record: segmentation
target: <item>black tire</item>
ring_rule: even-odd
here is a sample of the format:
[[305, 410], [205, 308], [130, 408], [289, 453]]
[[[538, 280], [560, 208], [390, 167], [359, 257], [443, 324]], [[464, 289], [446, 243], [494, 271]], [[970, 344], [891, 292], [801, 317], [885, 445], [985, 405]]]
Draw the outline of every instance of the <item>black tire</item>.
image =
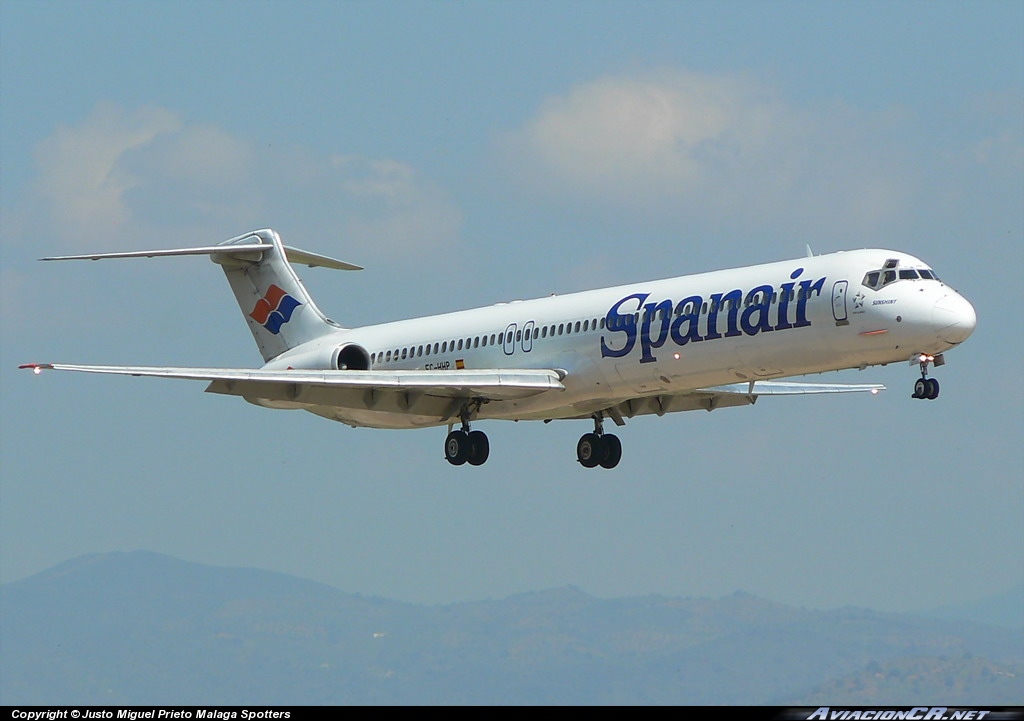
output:
[[468, 434], [468, 441], [470, 449], [467, 459], [470, 465], [479, 466], [487, 461], [489, 454], [489, 440], [485, 433], [476, 429]]
[[594, 468], [600, 463], [605, 454], [605, 449], [601, 437], [594, 433], [587, 433], [580, 438], [577, 445], [577, 458], [580, 464], [587, 468]]
[[622, 447], [621, 442], [617, 436], [610, 434], [605, 434], [601, 439], [605, 449], [604, 457], [600, 462], [601, 467], [608, 469], [616, 467], [621, 459], [622, 453]]
[[461, 430], [454, 430], [448, 434], [445, 443], [445, 456], [449, 463], [456, 466], [464, 464], [468, 460], [471, 449], [471, 445], [468, 434]]
[[937, 379], [931, 378], [933, 379], [927, 379], [927, 387], [928, 385], [926, 396], [927, 399], [936, 399], [939, 394], [939, 385]]
[[923, 399], [928, 397], [929, 384], [929, 380], [922, 377], [915, 382], [912, 398]]

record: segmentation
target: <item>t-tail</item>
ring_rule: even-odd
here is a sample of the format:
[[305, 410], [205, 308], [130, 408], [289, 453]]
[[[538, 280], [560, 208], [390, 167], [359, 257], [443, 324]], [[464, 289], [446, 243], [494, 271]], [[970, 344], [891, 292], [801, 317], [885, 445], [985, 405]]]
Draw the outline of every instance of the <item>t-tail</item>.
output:
[[132, 258], [183, 255], [207, 255], [223, 268], [239, 306], [264, 360], [269, 361], [291, 349], [342, 329], [339, 325], [327, 318], [315, 304], [293, 268], [291, 263], [345, 270], [361, 270], [359, 266], [284, 245], [276, 232], [269, 228], [243, 234], [215, 246], [162, 250], [51, 257], [42, 260]]

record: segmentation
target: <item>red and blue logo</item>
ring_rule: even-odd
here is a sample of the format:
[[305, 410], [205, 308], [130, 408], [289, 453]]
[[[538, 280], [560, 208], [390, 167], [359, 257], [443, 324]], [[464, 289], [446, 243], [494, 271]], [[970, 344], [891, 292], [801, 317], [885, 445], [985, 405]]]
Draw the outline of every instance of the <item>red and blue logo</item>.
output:
[[282, 325], [288, 322], [296, 308], [303, 304], [272, 283], [264, 295], [256, 304], [249, 316], [273, 334], [278, 334]]

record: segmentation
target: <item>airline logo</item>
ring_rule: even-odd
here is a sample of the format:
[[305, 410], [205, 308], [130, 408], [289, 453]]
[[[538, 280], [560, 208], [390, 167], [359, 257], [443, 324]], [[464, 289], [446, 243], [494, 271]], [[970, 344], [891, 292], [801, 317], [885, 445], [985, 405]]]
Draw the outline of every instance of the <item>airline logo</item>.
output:
[[272, 283], [264, 295], [256, 304], [249, 316], [273, 334], [279, 334], [282, 325], [288, 322], [296, 308], [302, 304], [278, 286]]
[[[807, 304], [811, 297], [821, 295], [826, 278], [798, 280], [805, 269], [798, 268], [790, 274], [790, 282], [782, 283], [777, 289], [771, 285], [760, 285], [746, 292], [741, 289], [711, 294], [707, 299], [697, 294], [689, 296], [676, 303], [671, 299], [649, 302], [650, 293], [635, 293], [622, 298], [609, 309], [606, 318], [607, 336], [601, 337], [601, 357], [622, 358], [631, 353], [639, 341], [641, 351], [639, 363], [656, 362], [654, 350], [660, 348], [670, 339], [677, 347], [690, 343], [811, 326], [807, 313]], [[621, 332], [622, 338], [612, 338]], [[613, 342], [616, 347], [606, 341], [606, 337]]]

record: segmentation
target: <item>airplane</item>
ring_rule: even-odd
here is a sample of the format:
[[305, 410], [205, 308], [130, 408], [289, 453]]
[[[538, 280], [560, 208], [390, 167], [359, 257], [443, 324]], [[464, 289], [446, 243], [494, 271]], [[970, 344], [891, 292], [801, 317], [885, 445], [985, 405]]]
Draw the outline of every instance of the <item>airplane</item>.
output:
[[938, 381], [928, 375], [929, 367], [944, 365], [944, 353], [968, 339], [977, 324], [974, 306], [918, 258], [894, 250], [862, 249], [815, 255], [789, 260], [526, 300], [362, 327], [345, 327], [326, 316], [311, 299], [293, 265], [360, 271], [360, 266], [285, 245], [276, 231], [262, 228], [212, 246], [49, 257], [41, 261], [205, 255], [222, 267], [265, 363], [259, 368], [197, 368], [29, 363], [19, 367], [34, 371], [59, 370], [208, 381], [207, 392], [239, 396], [254, 404], [273, 409], [299, 409], [355, 427], [394, 428], [448, 427], [443, 454], [452, 465], [481, 466], [489, 457], [489, 437], [471, 425], [478, 421], [582, 419], [594, 424], [576, 443], [577, 461], [586, 468], [616, 468], [622, 456], [621, 440], [604, 429], [605, 419], [620, 427], [635, 416], [751, 405], [763, 396], [881, 391], [885, 385], [823, 383], [787, 380], [793, 377], [907, 361], [921, 371], [911, 397], [932, 400], [939, 395]]

